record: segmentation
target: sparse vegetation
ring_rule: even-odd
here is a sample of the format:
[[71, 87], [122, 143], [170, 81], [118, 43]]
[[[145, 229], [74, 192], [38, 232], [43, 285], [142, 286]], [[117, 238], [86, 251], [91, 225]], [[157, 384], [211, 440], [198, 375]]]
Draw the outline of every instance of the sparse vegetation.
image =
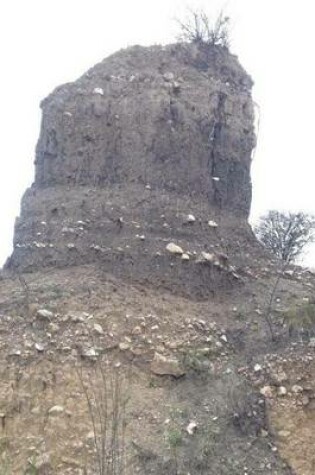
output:
[[126, 408], [128, 397], [126, 388], [125, 379], [118, 368], [109, 368], [107, 362], [100, 357], [92, 367], [85, 371], [82, 366], [76, 370], [80, 384], [85, 396], [88, 408], [88, 412], [92, 426], [93, 441], [96, 454], [97, 471], [98, 475], [124, 475], [126, 472], [126, 451], [125, 442], [126, 420]]
[[229, 48], [230, 42], [229, 26], [230, 18], [221, 11], [215, 21], [213, 23], [209, 17], [203, 10], [195, 11], [191, 10], [186, 20], [178, 22], [180, 26], [181, 33], [179, 36], [179, 40], [184, 42], [195, 43], [199, 45], [218, 46]]
[[182, 439], [183, 441], [181, 430], [177, 427], [173, 425], [166, 430], [166, 441], [168, 445], [171, 452], [174, 463], [175, 471], [175, 475], [179, 474], [178, 473], [178, 449], [181, 444], [182, 444]]
[[313, 216], [301, 212], [297, 213], [287, 212], [282, 212], [275, 210], [271, 210], [265, 215], [261, 217], [258, 225], [254, 228], [256, 235], [259, 240], [272, 254], [285, 263], [289, 263], [293, 262], [300, 256], [307, 245], [313, 241], [314, 237], [315, 220]]
[[284, 316], [284, 321], [288, 327], [288, 331], [290, 336], [297, 335], [303, 338], [308, 338], [314, 336], [315, 332], [315, 304], [308, 302], [303, 302], [301, 305], [293, 307], [286, 312]]

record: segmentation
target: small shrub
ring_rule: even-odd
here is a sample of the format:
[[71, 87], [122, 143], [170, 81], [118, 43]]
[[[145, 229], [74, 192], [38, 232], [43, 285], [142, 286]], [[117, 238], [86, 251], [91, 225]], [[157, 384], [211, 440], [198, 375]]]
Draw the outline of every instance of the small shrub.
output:
[[209, 358], [209, 354], [204, 353], [200, 350], [196, 349], [192, 349], [188, 351], [183, 355], [183, 361], [182, 361], [184, 368], [195, 373], [200, 375], [209, 372], [210, 368]]
[[296, 334], [299, 336], [308, 338], [315, 335], [315, 304], [313, 303], [306, 302], [301, 305], [291, 309], [285, 313], [284, 317], [284, 321], [287, 325], [289, 333], [289, 336], [293, 336]]
[[221, 11], [215, 21], [212, 24], [210, 19], [205, 12], [201, 10], [202, 11], [190, 11], [190, 15], [184, 22], [178, 21], [181, 31], [179, 38], [180, 41], [198, 44], [196, 45], [217, 46], [228, 48], [230, 44], [229, 35], [229, 26], [230, 18]]
[[166, 438], [168, 444], [170, 448], [170, 449], [174, 450], [175, 449], [182, 444], [182, 435], [181, 431], [177, 428], [172, 428], [167, 431]]

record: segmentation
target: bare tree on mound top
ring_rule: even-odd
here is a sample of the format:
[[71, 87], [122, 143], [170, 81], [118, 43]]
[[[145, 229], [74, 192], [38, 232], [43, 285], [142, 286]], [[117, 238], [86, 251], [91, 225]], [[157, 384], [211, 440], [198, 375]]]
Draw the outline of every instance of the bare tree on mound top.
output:
[[255, 233], [260, 242], [278, 258], [284, 263], [288, 264], [293, 262], [301, 255], [307, 244], [311, 243], [314, 239], [315, 219], [313, 216], [302, 212], [295, 213], [291, 212], [281, 212], [276, 210], [272, 210], [260, 218], [260, 222], [255, 228]]
[[230, 18], [221, 11], [213, 23], [208, 15], [202, 10], [198, 11], [194, 10], [190, 10], [189, 15], [185, 21], [177, 20], [179, 24], [181, 32], [178, 39], [183, 42], [194, 43], [201, 45], [216, 46], [221, 46], [227, 48], [230, 46], [230, 35], [229, 28]]

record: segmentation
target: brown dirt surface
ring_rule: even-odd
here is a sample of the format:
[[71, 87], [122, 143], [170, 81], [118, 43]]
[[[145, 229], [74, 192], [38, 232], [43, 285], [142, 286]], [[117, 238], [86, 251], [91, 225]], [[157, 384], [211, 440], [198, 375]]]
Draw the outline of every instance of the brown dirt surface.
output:
[[[265, 269], [259, 279], [251, 277], [241, 289], [203, 301], [196, 301], [149, 287], [133, 286], [106, 274], [93, 265], [59, 270], [50, 270], [17, 276], [6, 274], [0, 282], [1, 308], [1, 372], [2, 380], [0, 401], [2, 428], [2, 459], [11, 474], [29, 473], [33, 464], [40, 468], [44, 454], [48, 459], [44, 473], [69, 474], [99, 473], [93, 438], [93, 425], [82, 382], [90, 389], [102, 387], [102, 370], [108, 380], [118, 373], [123, 395], [128, 395], [123, 414], [126, 425], [123, 458], [126, 462], [126, 473], [183, 473], [199, 474], [209, 471], [220, 474], [289, 474], [288, 462], [300, 475], [306, 468], [294, 460], [279, 438], [271, 432], [266, 438], [260, 434], [271, 425], [276, 432], [282, 414], [264, 405], [264, 400], [248, 375], [258, 361], [263, 363], [266, 354], [271, 348], [267, 327], [258, 309], [263, 306], [258, 302], [273, 278], [272, 270]], [[170, 376], [156, 376], [149, 368], [156, 352], [182, 364], [186, 375], [177, 379]], [[295, 292], [309, 294], [309, 286], [295, 278], [285, 279], [279, 291], [280, 305], [290, 302]], [[304, 426], [294, 434], [301, 434], [306, 453], [312, 453], [312, 439]], [[42, 307], [53, 313], [47, 320], [37, 314]], [[191, 435], [186, 431], [190, 423], [197, 424]], [[302, 417], [290, 413], [295, 424]], [[101, 400], [101, 394], [91, 392], [95, 400]], [[56, 406], [62, 408], [61, 412], [48, 412]]]

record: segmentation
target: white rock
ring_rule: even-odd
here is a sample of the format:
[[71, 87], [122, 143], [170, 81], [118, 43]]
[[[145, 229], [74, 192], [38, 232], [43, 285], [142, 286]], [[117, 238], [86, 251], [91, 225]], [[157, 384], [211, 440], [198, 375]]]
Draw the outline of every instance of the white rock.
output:
[[20, 356], [21, 354], [21, 350], [15, 349], [13, 349], [9, 354], [9, 356]]
[[183, 249], [179, 246], [172, 242], [171, 242], [166, 246], [166, 250], [172, 254], [182, 255], [184, 253]]
[[215, 257], [214, 254], [205, 252], [201, 252], [200, 258], [197, 260], [200, 262], [204, 262], [204, 261], [208, 262], [212, 262], [211, 263], [215, 261]]
[[254, 372], [260, 372], [262, 370], [262, 366], [260, 364], [256, 364], [254, 367]]
[[283, 386], [281, 386], [279, 387], [277, 392], [278, 396], [282, 396], [281, 397], [286, 395], [287, 393], [287, 389]]
[[43, 352], [45, 348], [43, 347], [45, 346], [40, 343], [35, 343], [35, 347], [38, 352]]
[[102, 95], [103, 97], [104, 93], [104, 90], [102, 88], [98, 87], [96, 87], [95, 89], [94, 87], [93, 93], [95, 94]]
[[214, 176], [213, 175], [212, 180], [218, 182], [220, 181], [220, 178], [216, 176]]
[[183, 253], [181, 259], [182, 257], [182, 260], [188, 261], [190, 258], [188, 254], [187, 253]]
[[46, 309], [39, 309], [36, 314], [37, 316], [38, 317], [43, 319], [48, 320], [50, 321], [54, 316], [54, 314], [50, 311]]
[[193, 421], [192, 421], [187, 425], [186, 430], [189, 435], [193, 435], [195, 432], [197, 428], [197, 423]]
[[217, 228], [218, 226], [218, 225], [215, 221], [211, 220], [209, 220], [208, 223], [209, 227], [213, 228]]
[[186, 217], [186, 222], [189, 223], [194, 223], [196, 220], [195, 216], [191, 214], [188, 214], [187, 219]]
[[95, 349], [94, 348], [90, 348], [88, 349], [83, 352], [83, 356], [93, 358], [97, 356], [97, 353]]
[[100, 335], [103, 335], [104, 333], [102, 326], [99, 324], [95, 323], [93, 327], [95, 332]]
[[51, 407], [48, 412], [51, 415], [56, 415], [60, 414], [64, 412], [64, 410], [63, 406], [58, 405], [54, 405], [56, 406]]

